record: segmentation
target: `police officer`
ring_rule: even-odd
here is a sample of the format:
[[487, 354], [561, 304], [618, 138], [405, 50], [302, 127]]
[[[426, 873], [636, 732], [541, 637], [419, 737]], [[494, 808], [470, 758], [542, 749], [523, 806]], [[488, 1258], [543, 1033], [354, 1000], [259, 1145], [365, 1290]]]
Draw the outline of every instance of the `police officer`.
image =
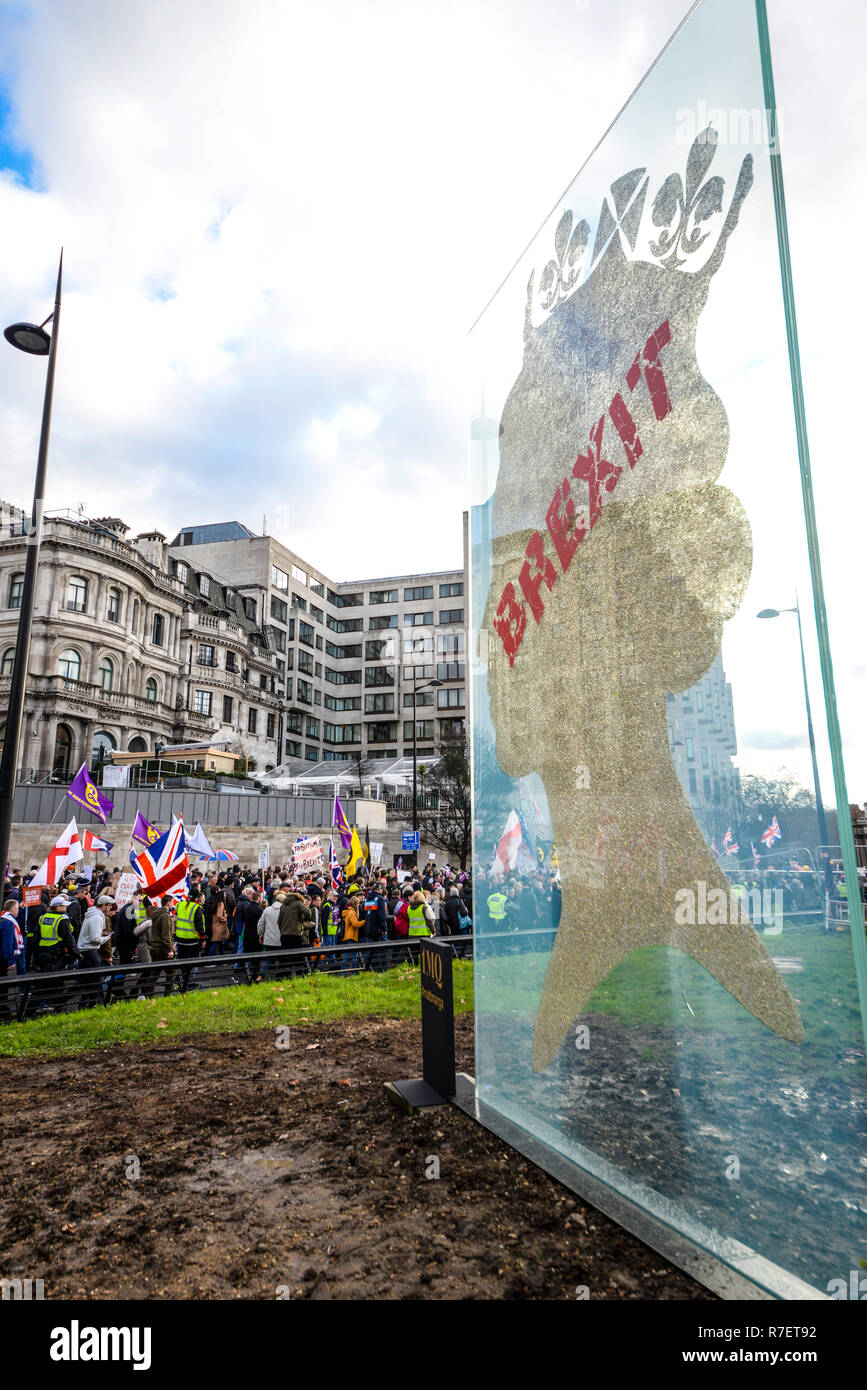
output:
[[[178, 958], [194, 958], [201, 954], [206, 938], [204, 914], [201, 902], [201, 892], [197, 887], [190, 890], [188, 899], [178, 901], [176, 908], [176, 919], [175, 934]], [[192, 967], [185, 967], [180, 972], [182, 979], [182, 991], [187, 989]]]
[[428, 910], [423, 893], [419, 890], [413, 894], [409, 900], [408, 911], [408, 937], [427, 937], [431, 935], [427, 914]]
[[[28, 931], [28, 956], [40, 973], [47, 973], [64, 969], [70, 960], [79, 961], [80, 953], [72, 934], [70, 920], [68, 915], [69, 899], [62, 895], [57, 895], [51, 901], [49, 908], [41, 913]], [[51, 994], [63, 994], [63, 989], [57, 990], [46, 985], [38, 993], [44, 1000]]]
[[487, 898], [487, 908], [491, 925], [494, 930], [502, 930], [506, 919], [506, 905], [509, 897], [500, 889], [495, 889]]

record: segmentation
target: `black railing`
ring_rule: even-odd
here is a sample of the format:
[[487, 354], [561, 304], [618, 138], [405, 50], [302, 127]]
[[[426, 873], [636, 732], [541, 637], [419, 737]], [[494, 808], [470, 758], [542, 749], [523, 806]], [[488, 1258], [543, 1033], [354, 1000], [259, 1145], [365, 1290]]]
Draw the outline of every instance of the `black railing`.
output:
[[[249, 953], [198, 956], [161, 961], [38, 972], [0, 978], [0, 1022], [24, 1021], [45, 1014], [73, 1012], [79, 1009], [195, 991], [286, 979], [314, 973], [354, 974], [388, 970], [403, 964], [417, 964], [420, 943], [427, 938], [414, 937], [378, 942], [363, 942], [289, 950], [279, 949]], [[437, 937], [438, 942], [450, 945], [456, 958], [472, 959], [474, 942], [472, 936]]]

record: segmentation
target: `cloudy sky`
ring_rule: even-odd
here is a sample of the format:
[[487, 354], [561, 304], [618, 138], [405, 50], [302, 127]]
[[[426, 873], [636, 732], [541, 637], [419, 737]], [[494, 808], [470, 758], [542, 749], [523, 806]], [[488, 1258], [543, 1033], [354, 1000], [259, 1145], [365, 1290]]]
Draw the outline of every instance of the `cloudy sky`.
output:
[[[0, 312], [5, 322], [48, 315], [60, 243], [65, 246], [65, 292], [50, 466], [49, 506], [119, 514], [136, 530], [235, 518], [269, 530], [335, 577], [449, 566], [460, 562], [460, 511], [467, 501], [467, 330], [680, 19], [686, 0], [306, 0], [0, 0]], [[861, 446], [846, 399], [852, 360], [860, 360], [860, 238], [867, 201], [862, 174], [865, 100], [856, 54], [863, 52], [865, 20], [858, 0], [819, 5], [769, 0], [820, 525], [826, 538], [826, 576], [844, 727], [852, 731], [853, 797], [867, 798], [867, 751], [854, 734], [864, 709], [860, 566], [865, 496]], [[41, 364], [4, 348], [0, 378], [0, 494], [29, 506], [43, 379]]]

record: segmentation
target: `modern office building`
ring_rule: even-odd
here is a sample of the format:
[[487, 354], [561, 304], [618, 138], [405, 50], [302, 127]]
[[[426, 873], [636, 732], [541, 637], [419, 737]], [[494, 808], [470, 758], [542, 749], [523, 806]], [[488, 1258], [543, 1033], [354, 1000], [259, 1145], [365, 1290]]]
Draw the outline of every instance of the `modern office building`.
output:
[[432, 757], [438, 741], [465, 731], [467, 708], [466, 653], [467, 629], [467, 520], [464, 516], [464, 566], [458, 570], [342, 581], [331, 579], [273, 537], [254, 534], [237, 522], [183, 527], [169, 548], [174, 573], [195, 587], [197, 574], [216, 575], [248, 604], [265, 634], [276, 664], [275, 692], [284, 706], [278, 763], [390, 759], [412, 755], [414, 718], [419, 757]]
[[737, 825], [741, 817], [742, 803], [739, 773], [733, 762], [737, 749], [731, 684], [726, 680], [721, 653], [705, 675], [685, 692], [667, 695], [668, 729], [673, 761], [685, 793], [708, 840], [714, 840], [719, 848], [727, 827]]

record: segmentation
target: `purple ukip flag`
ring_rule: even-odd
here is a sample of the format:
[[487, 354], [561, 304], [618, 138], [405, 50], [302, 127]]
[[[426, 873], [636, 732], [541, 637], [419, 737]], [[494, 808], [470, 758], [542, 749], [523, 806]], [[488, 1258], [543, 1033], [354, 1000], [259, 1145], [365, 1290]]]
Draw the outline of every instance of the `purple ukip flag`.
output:
[[90, 779], [86, 765], [83, 764], [67, 791], [67, 796], [74, 800], [100, 818], [104, 825], [107, 821], [107, 815], [113, 808], [113, 803], [104, 796]]
[[149, 846], [157, 841], [162, 833], [159, 828], [148, 823], [138, 810], [130, 839], [145, 846]]
[[338, 828], [343, 848], [347, 852], [351, 849], [352, 839], [352, 831], [338, 798], [335, 793], [333, 819], [333, 824]]

